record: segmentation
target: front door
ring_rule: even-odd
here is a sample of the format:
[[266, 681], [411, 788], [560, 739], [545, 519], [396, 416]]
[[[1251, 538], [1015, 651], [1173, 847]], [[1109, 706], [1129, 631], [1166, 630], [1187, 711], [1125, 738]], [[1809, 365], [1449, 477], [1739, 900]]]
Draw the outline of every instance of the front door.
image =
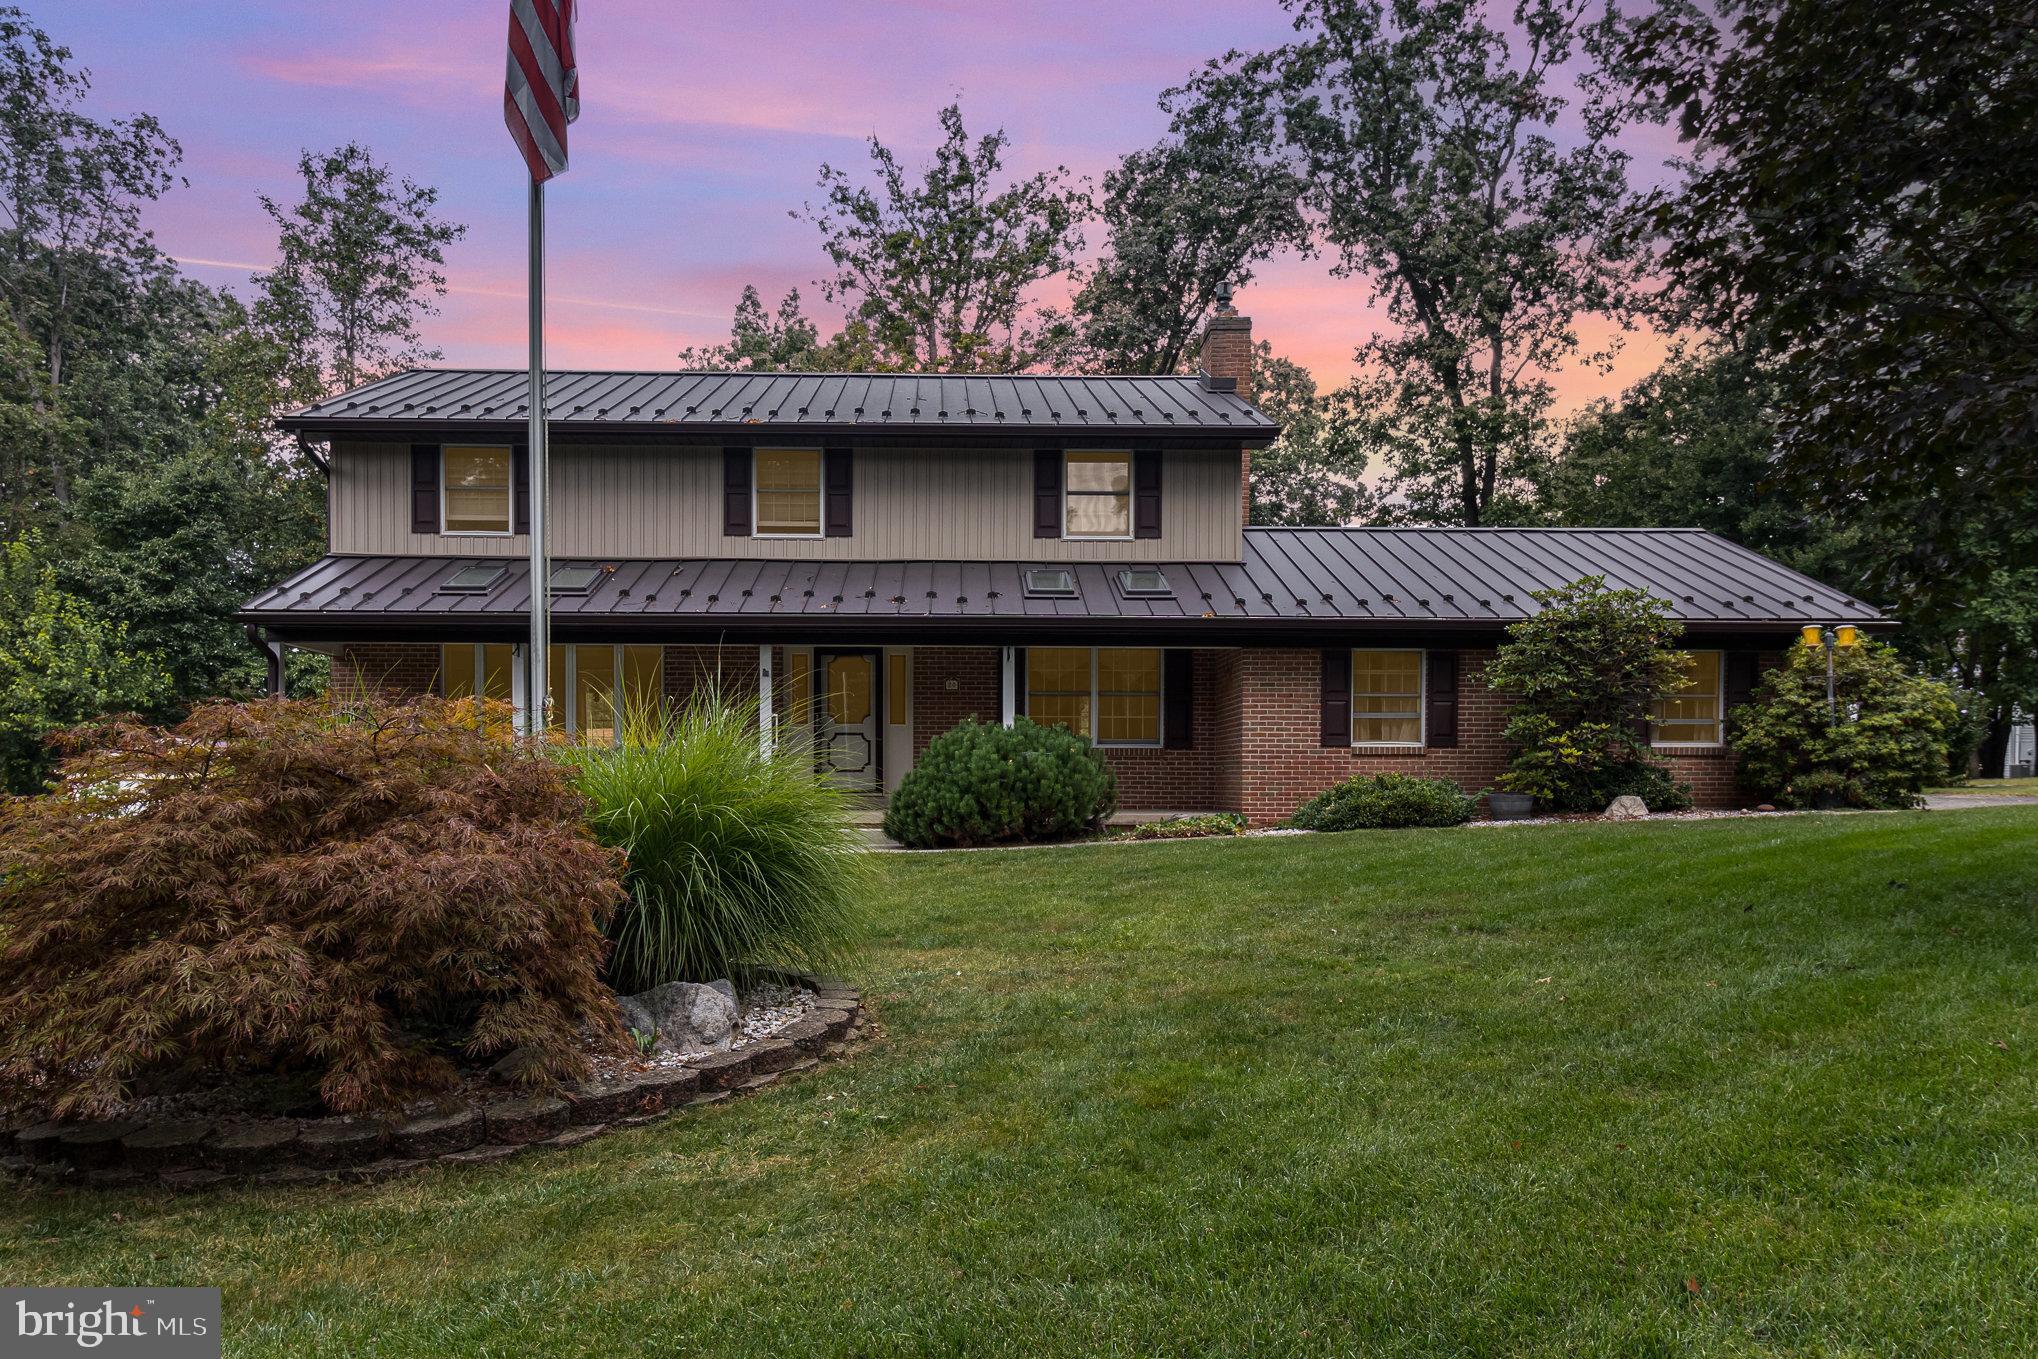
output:
[[877, 655], [873, 652], [822, 652], [816, 657], [821, 699], [817, 737], [817, 764], [837, 787], [866, 792], [880, 787], [880, 721]]

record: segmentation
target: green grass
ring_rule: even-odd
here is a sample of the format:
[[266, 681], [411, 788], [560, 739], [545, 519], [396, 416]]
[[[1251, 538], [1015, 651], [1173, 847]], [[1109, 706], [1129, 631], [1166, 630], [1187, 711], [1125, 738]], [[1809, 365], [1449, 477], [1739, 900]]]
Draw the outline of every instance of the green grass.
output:
[[889, 1033], [881, 1047], [763, 1095], [542, 1158], [363, 1187], [196, 1196], [21, 1193], [0, 1214], [0, 1276], [14, 1283], [216, 1284], [225, 1289], [228, 1354], [1199, 1355], [2004, 1355], [2038, 1353], [2038, 809], [1357, 834], [887, 858], [881, 936], [855, 968]]
[[2038, 778], [1999, 779], [1977, 780], [1963, 785], [1927, 790], [1933, 794], [1981, 796], [2038, 796]]

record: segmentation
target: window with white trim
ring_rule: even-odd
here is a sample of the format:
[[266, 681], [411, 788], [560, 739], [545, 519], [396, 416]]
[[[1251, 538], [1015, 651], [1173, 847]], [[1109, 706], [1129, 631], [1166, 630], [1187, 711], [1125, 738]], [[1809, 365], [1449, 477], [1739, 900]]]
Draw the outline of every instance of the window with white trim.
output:
[[1653, 744], [1664, 746], [1716, 746], [1722, 743], [1724, 653], [1717, 651], [1693, 651], [1687, 653], [1684, 685], [1652, 703], [1651, 722]]
[[1065, 454], [1064, 479], [1064, 537], [1070, 539], [1128, 539], [1132, 537], [1132, 455], [1128, 452], [1072, 451]]
[[1161, 742], [1163, 670], [1160, 648], [1035, 648], [1026, 650], [1026, 713], [1030, 720], [1042, 724], [1060, 724], [1105, 746], [1158, 746]]
[[1421, 746], [1423, 742], [1423, 693], [1424, 653], [1419, 650], [1354, 650], [1351, 654], [1351, 741], [1354, 746]]
[[441, 528], [445, 534], [509, 534], [512, 528], [512, 452], [508, 447], [447, 445], [441, 449]]
[[[662, 703], [662, 648], [654, 645], [553, 645], [549, 650], [550, 722], [579, 744], [618, 745], [632, 716], [653, 713]], [[441, 685], [448, 699], [478, 697], [505, 702], [513, 701], [514, 649], [508, 644], [442, 646]]]
[[760, 537], [820, 537], [822, 533], [822, 452], [817, 449], [759, 449], [754, 454], [754, 535]]

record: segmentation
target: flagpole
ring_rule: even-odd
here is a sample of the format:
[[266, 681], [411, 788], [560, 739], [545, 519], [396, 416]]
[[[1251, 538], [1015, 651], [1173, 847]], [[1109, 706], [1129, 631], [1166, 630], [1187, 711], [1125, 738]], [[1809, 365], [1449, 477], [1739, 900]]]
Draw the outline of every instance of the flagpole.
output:
[[532, 178], [529, 191], [529, 350], [528, 431], [530, 630], [525, 717], [527, 734], [536, 737], [545, 733], [548, 697], [549, 625], [549, 578], [546, 513], [549, 478], [544, 382], [544, 214], [543, 181]]

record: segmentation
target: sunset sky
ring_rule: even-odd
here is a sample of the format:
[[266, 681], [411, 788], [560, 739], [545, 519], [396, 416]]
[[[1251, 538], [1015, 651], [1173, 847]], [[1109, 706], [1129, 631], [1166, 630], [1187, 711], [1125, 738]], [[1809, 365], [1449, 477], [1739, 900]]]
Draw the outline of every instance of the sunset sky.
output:
[[[1275, 0], [972, 3], [968, 0], [846, 4], [765, 0], [712, 6], [679, 0], [582, 0], [577, 36], [584, 105], [572, 132], [572, 168], [550, 193], [549, 360], [556, 366], [671, 368], [680, 346], [723, 340], [740, 286], [753, 281], [772, 300], [797, 285], [824, 328], [836, 320], [813, 285], [825, 263], [816, 230], [787, 211], [812, 198], [821, 162], [861, 169], [871, 133], [917, 165], [938, 137], [935, 110], [958, 97], [973, 135], [1002, 125], [1015, 142], [1009, 165], [1022, 173], [1059, 164], [1093, 179], [1166, 128], [1155, 97], [1213, 55], [1282, 42], [1289, 21]], [[524, 177], [501, 115], [507, 0], [270, 0], [241, 4], [193, 0], [28, 0], [29, 11], [93, 73], [97, 115], [156, 114], [184, 147], [188, 182], [148, 214], [161, 246], [204, 282], [238, 287], [273, 258], [273, 236], [256, 195], [295, 198], [297, 154], [359, 139], [403, 174], [441, 189], [443, 213], [470, 230], [447, 254], [449, 293], [425, 332], [450, 363], [517, 366], [524, 361]], [[1350, 375], [1352, 349], [1373, 330], [1365, 282], [1332, 278], [1325, 260], [1283, 259], [1266, 268], [1239, 300], [1260, 338], [1312, 369], [1327, 386]], [[1581, 370], [1560, 376], [1565, 406], [1619, 390], [1660, 358], [1661, 342], [1636, 336], [1610, 374]], [[1656, 129], [1634, 142], [1638, 177], [1657, 177], [1672, 144]]]

